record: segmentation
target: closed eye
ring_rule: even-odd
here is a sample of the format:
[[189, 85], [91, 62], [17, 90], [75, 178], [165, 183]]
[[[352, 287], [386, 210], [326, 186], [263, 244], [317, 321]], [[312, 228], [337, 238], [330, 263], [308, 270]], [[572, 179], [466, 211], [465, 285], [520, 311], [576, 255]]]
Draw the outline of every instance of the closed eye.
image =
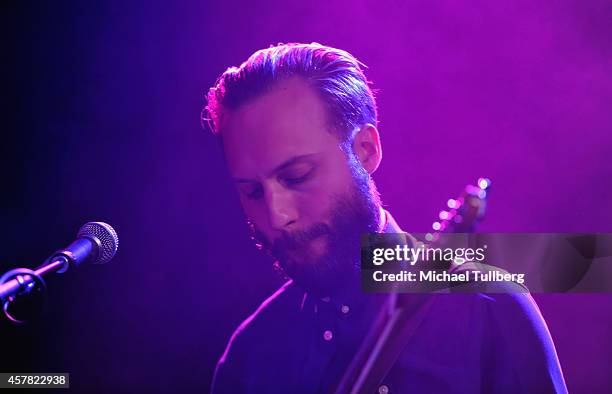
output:
[[304, 177], [294, 178], [286, 178], [284, 179], [284, 183], [290, 186], [297, 185], [298, 185], [306, 181], [307, 177], [308, 176], [302, 176]]
[[301, 184], [305, 182], [310, 178], [313, 171], [309, 171], [305, 174], [301, 176], [297, 177], [284, 177], [282, 178], [282, 182], [287, 186], [296, 186]]
[[258, 184], [247, 188], [248, 187], [242, 188], [242, 192], [247, 198], [255, 200], [256, 199], [260, 199], [263, 194], [263, 190], [262, 185]]

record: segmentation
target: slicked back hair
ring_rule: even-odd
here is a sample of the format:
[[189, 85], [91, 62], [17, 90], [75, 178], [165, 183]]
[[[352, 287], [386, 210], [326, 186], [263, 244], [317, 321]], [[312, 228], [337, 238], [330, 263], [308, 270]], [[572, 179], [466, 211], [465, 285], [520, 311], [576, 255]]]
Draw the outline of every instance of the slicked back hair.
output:
[[375, 98], [363, 71], [364, 65], [346, 51], [318, 44], [289, 43], [281, 44], [257, 51], [238, 67], [230, 67], [219, 77], [207, 95], [207, 105], [204, 109], [202, 119], [207, 122], [214, 134], [222, 134], [223, 118], [230, 112], [271, 91], [279, 82], [294, 77], [300, 77], [319, 94], [328, 112], [328, 118], [332, 132], [336, 133], [343, 145], [352, 141], [353, 131], [365, 124], [377, 125], [377, 114]]

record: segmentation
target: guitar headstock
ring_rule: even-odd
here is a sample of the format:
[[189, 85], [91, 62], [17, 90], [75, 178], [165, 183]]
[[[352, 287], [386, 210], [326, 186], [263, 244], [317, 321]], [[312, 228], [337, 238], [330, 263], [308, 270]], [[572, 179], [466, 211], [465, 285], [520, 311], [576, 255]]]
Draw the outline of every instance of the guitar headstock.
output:
[[484, 216], [486, 211], [487, 199], [490, 192], [491, 182], [488, 178], [479, 178], [475, 185], [468, 184], [459, 197], [447, 200], [447, 208], [439, 212], [439, 219], [432, 224], [433, 233], [428, 233], [426, 237], [426, 241], [437, 241], [439, 237], [440, 233], [466, 233], [473, 232], [475, 227]]

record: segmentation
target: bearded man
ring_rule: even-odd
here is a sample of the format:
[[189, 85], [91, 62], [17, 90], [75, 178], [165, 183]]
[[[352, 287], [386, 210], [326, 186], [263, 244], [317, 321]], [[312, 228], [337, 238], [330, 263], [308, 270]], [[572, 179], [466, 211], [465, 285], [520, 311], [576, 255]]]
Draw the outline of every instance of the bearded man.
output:
[[[212, 388], [213, 393], [325, 393], [345, 390], [348, 372], [382, 308], [390, 308], [391, 294], [364, 295], [359, 286], [360, 236], [366, 233], [403, 233], [389, 212], [383, 209], [372, 177], [382, 158], [375, 99], [360, 62], [345, 51], [314, 43], [310, 44], [281, 44], [255, 52], [242, 65], [225, 70], [209, 93], [205, 115], [214, 132], [221, 140], [227, 165], [238, 190], [242, 207], [257, 242], [274, 257], [278, 266], [290, 279], [237, 328], [215, 370]], [[528, 294], [513, 294], [451, 294], [435, 297], [419, 315], [419, 325], [405, 338], [399, 338], [396, 354], [388, 357], [373, 393], [441, 392], [567, 392], [551, 336], [534, 301]]]

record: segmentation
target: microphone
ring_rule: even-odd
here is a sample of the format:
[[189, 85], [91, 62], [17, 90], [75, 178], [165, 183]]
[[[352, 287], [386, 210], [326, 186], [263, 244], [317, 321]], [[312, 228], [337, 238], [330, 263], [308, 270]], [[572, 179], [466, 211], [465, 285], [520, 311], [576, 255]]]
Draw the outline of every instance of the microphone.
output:
[[118, 237], [116, 232], [109, 224], [102, 222], [88, 222], [80, 228], [77, 234], [77, 239], [64, 249], [56, 252], [49, 260], [51, 265], [57, 260], [65, 260], [62, 272], [68, 269], [70, 265], [74, 266], [78, 266], [84, 263], [101, 264], [106, 263], [112, 259], [116, 253], [118, 248]]
[[77, 239], [65, 248], [56, 252], [41, 266], [35, 270], [20, 268], [9, 271], [0, 278], [0, 300], [11, 299], [16, 295], [23, 295], [29, 293], [37, 284], [43, 289], [47, 288], [42, 276], [52, 272], [63, 273], [71, 267], [77, 267], [83, 263], [103, 264], [111, 260], [116, 254], [118, 247], [118, 237], [116, 232], [109, 224], [102, 222], [88, 222], [80, 228], [77, 234]]

